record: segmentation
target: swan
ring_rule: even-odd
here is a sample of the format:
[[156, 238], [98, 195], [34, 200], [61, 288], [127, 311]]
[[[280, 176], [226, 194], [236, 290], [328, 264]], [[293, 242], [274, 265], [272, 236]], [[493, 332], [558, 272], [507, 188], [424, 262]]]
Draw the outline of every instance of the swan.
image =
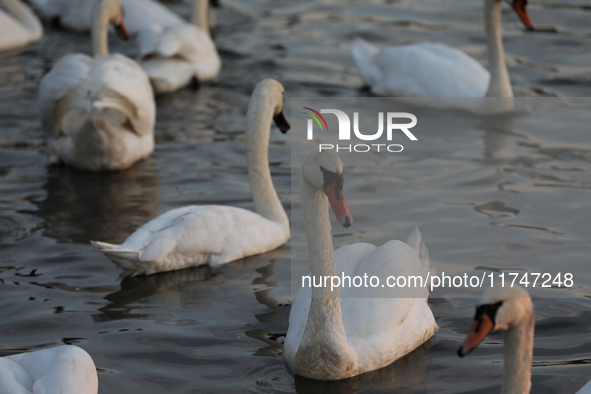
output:
[[64, 163], [77, 169], [94, 171], [105, 170], [121, 170], [148, 156], [154, 148], [155, 105], [152, 88], [144, 71], [132, 60], [120, 54], [109, 55], [107, 43], [109, 22], [114, 24], [118, 33], [127, 37], [120, 0], [95, 0], [92, 39], [94, 58], [83, 54], [71, 54], [60, 59], [42, 79], [39, 90], [39, 105], [42, 123], [48, 142], [50, 163]]
[[24, 46], [30, 43], [41, 39], [43, 35], [43, 29], [41, 23], [31, 9], [19, 0], [0, 0], [0, 51], [4, 51]]
[[[500, 24], [502, 0], [484, 0], [484, 17], [490, 68], [490, 74], [476, 60], [459, 50], [443, 45], [428, 42], [380, 49], [360, 38], [356, 38], [351, 45], [352, 56], [365, 82], [375, 94], [386, 96], [411, 97], [514, 97], [505, 60]], [[504, 0], [512, 6], [528, 30], [533, 30], [533, 25], [526, 8], [527, 0]]]
[[[407, 289], [403, 295], [399, 288], [393, 288], [386, 298], [358, 298], [353, 298], [353, 290], [347, 287], [333, 289], [329, 287], [302, 287], [292, 305], [289, 320], [289, 326], [284, 345], [284, 357], [293, 372], [307, 378], [322, 380], [337, 380], [347, 378], [384, 367], [412, 351], [430, 338], [438, 328], [427, 302], [428, 293], [426, 288]], [[328, 151], [311, 153], [303, 163], [300, 181], [300, 197], [306, 232], [312, 277], [377, 275], [385, 281], [386, 275], [424, 276], [429, 269], [428, 251], [417, 228], [412, 231], [406, 243], [394, 239], [379, 247], [364, 242], [341, 247], [333, 253], [327, 198], [339, 223], [348, 228], [353, 221], [343, 193], [343, 166], [338, 154]]]
[[[39, 14], [43, 19], [58, 21], [60, 26], [66, 29], [81, 33], [87, 32], [91, 30], [93, 18], [92, 13], [93, 1], [87, 0], [29, 0], [32, 6]], [[162, 26], [171, 26], [185, 23], [181, 17], [168, 8], [157, 1], [153, 0], [120, 0], [125, 11], [126, 26], [130, 34], [134, 35], [151, 23], [156, 23]]]
[[142, 29], [137, 36], [138, 62], [148, 75], [156, 93], [172, 92], [186, 86], [195, 79], [200, 82], [215, 80], [220, 72], [222, 64], [215, 45], [211, 38], [208, 19], [208, 9], [210, 0], [193, 0], [191, 18], [191, 24], [183, 23], [171, 26], [167, 26], [156, 23], [151, 24]]
[[[501, 394], [526, 394], [531, 392], [531, 369], [533, 354], [534, 328], [535, 322], [533, 306], [529, 293], [522, 286], [516, 285], [512, 287], [495, 287], [486, 289], [479, 304], [476, 309], [475, 320], [471, 331], [458, 350], [458, 356], [463, 357], [473, 351], [484, 339], [489, 333], [498, 330], [503, 331], [504, 351], [504, 376]], [[591, 381], [580, 390], [576, 394], [591, 394]]]
[[132, 276], [177, 270], [205, 264], [215, 267], [245, 257], [273, 250], [286, 242], [290, 235], [289, 220], [273, 186], [268, 163], [268, 149], [271, 120], [275, 122], [282, 132], [287, 132], [289, 125], [283, 113], [283, 85], [272, 79], [265, 79], [258, 83], [252, 95], [247, 113], [246, 138], [246, 154], [248, 173], [255, 206], [255, 212], [237, 207], [210, 205], [189, 206], [171, 210], [151, 220], [137, 230], [120, 245], [91, 241], [92, 245], [96, 247], [117, 265]]
[[5, 393], [40, 394], [98, 394], [98, 380], [95, 366], [91, 357], [81, 348], [71, 345], [65, 345], [52, 348], [14, 355], [0, 358], [0, 392]]

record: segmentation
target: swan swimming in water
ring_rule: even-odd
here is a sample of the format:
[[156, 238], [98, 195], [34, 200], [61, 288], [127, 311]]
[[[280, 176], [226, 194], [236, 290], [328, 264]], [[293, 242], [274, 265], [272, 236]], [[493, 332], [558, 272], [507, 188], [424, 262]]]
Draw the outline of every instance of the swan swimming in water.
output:
[[[301, 288], [291, 307], [289, 326], [284, 345], [284, 357], [294, 373], [311, 379], [328, 380], [344, 379], [384, 367], [417, 348], [431, 337], [438, 328], [427, 302], [428, 292], [426, 288], [405, 289], [393, 288], [386, 298], [355, 298], [354, 290], [346, 287], [332, 289], [328, 287]], [[314, 277], [363, 275], [385, 277], [389, 275], [400, 276], [425, 276], [430, 269], [427, 249], [417, 228], [412, 231], [406, 243], [396, 240], [392, 240], [379, 247], [366, 243], [360, 243], [344, 246], [333, 252], [328, 203], [331, 205], [338, 222], [345, 227], [349, 227], [353, 221], [343, 193], [343, 165], [338, 155], [331, 151], [313, 152], [303, 163], [300, 180], [300, 197], [303, 214], [312, 273]]]
[[[533, 352], [535, 318], [532, 302], [528, 291], [519, 285], [509, 287], [497, 287], [486, 289], [476, 310], [474, 321], [471, 331], [458, 350], [458, 356], [464, 357], [475, 349], [486, 337], [490, 333], [497, 330], [503, 331], [504, 353], [504, 375], [501, 394], [529, 394], [531, 389], [531, 371]], [[591, 394], [591, 381], [576, 393], [579, 394]]]
[[271, 123], [273, 119], [282, 132], [287, 132], [289, 125], [283, 113], [283, 85], [272, 79], [266, 79], [258, 83], [252, 95], [247, 113], [246, 132], [246, 155], [249, 179], [255, 205], [255, 212], [237, 207], [213, 205], [197, 205], [173, 209], [151, 220], [133, 233], [120, 246], [96, 241], [90, 242], [122, 269], [133, 276], [176, 270], [206, 264], [216, 267], [241, 258], [270, 251], [284, 244], [290, 237], [289, 220], [273, 186], [268, 161], [268, 148]]
[[123, 13], [120, 0], [98, 0], [94, 3], [92, 40], [94, 57], [83, 54], [71, 54], [61, 58], [43, 78], [39, 88], [39, 104], [42, 124], [47, 138], [50, 163], [64, 163], [77, 169], [94, 171], [105, 170], [121, 170], [146, 157], [154, 150], [155, 103], [152, 89], [146, 74], [134, 61], [120, 54], [108, 55], [108, 24], [114, 24], [118, 33], [125, 38], [129, 37], [123, 19]]
[[[490, 73], [477, 61], [460, 50], [443, 45], [427, 42], [386, 48], [381, 50], [361, 38], [357, 38], [351, 45], [351, 53], [364, 81], [375, 94], [383, 96], [408, 97], [452, 97], [456, 98], [467, 97], [479, 98], [488, 97], [513, 98], [513, 92], [505, 59], [501, 31], [501, 11], [503, 1], [510, 4], [528, 30], [533, 30], [533, 25], [528, 13], [526, 0], [484, 0], [484, 18], [489, 61]], [[513, 109], [513, 100], [504, 100], [502, 112]], [[450, 106], [462, 106], [462, 102], [457, 100], [448, 104]], [[474, 108], [466, 108], [475, 111], [480, 110], [477, 103]], [[482, 105], [486, 105], [490, 101], [482, 101]]]

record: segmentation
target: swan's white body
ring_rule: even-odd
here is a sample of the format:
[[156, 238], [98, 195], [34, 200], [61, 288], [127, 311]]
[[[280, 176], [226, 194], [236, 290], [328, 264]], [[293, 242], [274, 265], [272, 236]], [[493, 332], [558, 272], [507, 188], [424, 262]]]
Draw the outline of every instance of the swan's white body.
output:
[[160, 93], [171, 92], [188, 85], [194, 77], [203, 82], [215, 80], [219, 74], [222, 64], [215, 45], [208, 34], [195, 25], [185, 24], [169, 27], [153, 24], [140, 31], [137, 38], [139, 54], [138, 61], [149, 77], [155, 92]]
[[155, 105], [152, 88], [144, 71], [132, 60], [120, 54], [108, 55], [107, 42], [107, 21], [97, 21], [97, 31], [92, 33], [96, 56], [92, 57], [82, 54], [68, 55], [58, 61], [47, 75], [42, 79], [39, 90], [39, 103], [42, 123], [48, 142], [50, 163], [63, 163], [82, 170], [121, 170], [148, 156], [154, 148], [154, 139]]
[[[30, 0], [32, 7], [45, 19], [53, 19], [58, 18], [62, 27], [78, 32], [87, 32], [91, 30], [92, 22], [92, 13], [93, 1], [89, 0]], [[153, 0], [120, 0], [125, 10], [125, 17], [126, 25], [130, 34], [135, 34], [145, 27], [152, 23], [156, 23], [161, 26], [172, 26], [184, 23], [184, 21], [175, 13], [157, 1]]]
[[[383, 298], [351, 298], [360, 295], [358, 288], [345, 287], [331, 291], [329, 283], [328, 287], [301, 288], [292, 305], [283, 355], [291, 369], [297, 374], [313, 379], [330, 380], [343, 379], [384, 367], [412, 351], [431, 337], [438, 328], [426, 300], [428, 293], [426, 288], [407, 289], [400, 291], [394, 288]], [[414, 276], [425, 277], [430, 268], [427, 248], [423, 244], [419, 231], [415, 228], [405, 243], [395, 240], [378, 247], [365, 243], [359, 243], [339, 248], [333, 255], [326, 197], [318, 187], [310, 185], [302, 176], [301, 197], [313, 276], [369, 276], [378, 276], [383, 284], [388, 276]]]
[[235, 207], [221, 206], [192, 206], [171, 210], [150, 221], [136, 231], [122, 245], [114, 245], [101, 242], [90, 242], [121, 268], [132, 275], [146, 275], [206, 264], [218, 266], [240, 258], [273, 250], [286, 242], [290, 236], [289, 221], [273, 186], [269, 169], [267, 152], [271, 122], [273, 117], [281, 113], [283, 106], [283, 87], [275, 80], [264, 80], [258, 84], [252, 96], [247, 116], [246, 147], [249, 178], [257, 212]]
[[0, 51], [8, 50], [21, 47], [38, 40], [43, 36], [43, 29], [41, 23], [31, 9], [19, 0], [0, 0]]
[[[476, 112], [504, 112], [513, 110], [513, 93], [505, 60], [500, 24], [502, 0], [484, 0], [484, 17], [489, 58], [490, 73], [474, 59], [461, 51], [440, 44], [430, 43], [423, 43], [387, 48], [381, 50], [360, 38], [355, 39], [351, 46], [352, 56], [365, 82], [375, 94], [384, 96], [407, 97], [470, 97], [474, 98], [501, 97], [507, 100], [493, 102], [494, 108], [483, 108], [491, 105], [491, 100], [445, 101], [414, 101], [437, 107], [457, 107]], [[525, 13], [523, 17], [529, 21], [529, 16]]]
[[29, 394], [98, 394], [98, 380], [95, 366], [91, 357], [79, 347], [68, 345], [0, 358], [0, 393]]
[[259, 254], [276, 248], [285, 243], [289, 237], [289, 228], [285, 228], [284, 224], [265, 218], [254, 212], [241, 208], [226, 206], [206, 205], [208, 206], [188, 206], [169, 211], [150, 221], [136, 231], [121, 245], [112, 245], [100, 242], [92, 243], [122, 269], [135, 275], [148, 275], [159, 272], [172, 271], [205, 264], [216, 267], [247, 256]]
[[352, 54], [365, 83], [371, 87], [373, 93], [383, 96], [412, 97], [485, 97], [489, 83], [490, 74], [480, 63], [460, 50], [443, 45], [429, 42], [386, 48], [381, 50], [361, 38], [356, 38], [351, 45]]
[[171, 92], [188, 85], [195, 78], [202, 82], [215, 80], [220, 72], [222, 64], [215, 45], [211, 38], [209, 33], [208, 10], [209, 0], [193, 0], [192, 11], [192, 24], [183, 23], [171, 26], [154, 23], [147, 26], [140, 31], [137, 38], [138, 50], [138, 61], [148, 74], [151, 82], [156, 93], [162, 93]]

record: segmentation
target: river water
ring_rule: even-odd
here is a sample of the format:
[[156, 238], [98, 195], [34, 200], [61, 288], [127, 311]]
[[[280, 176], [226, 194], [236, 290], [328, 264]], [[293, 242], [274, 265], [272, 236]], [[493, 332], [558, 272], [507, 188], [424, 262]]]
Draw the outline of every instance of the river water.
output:
[[[291, 97], [345, 97], [368, 96], [348, 52], [348, 42], [357, 34], [381, 46], [432, 40], [459, 48], [487, 64], [480, 2], [475, 0], [303, 1], [226, 0], [218, 18], [217, 43], [225, 66], [218, 83], [157, 98], [156, 152], [146, 160], [121, 173], [90, 174], [46, 166], [45, 145], [37, 114], [36, 91], [40, 78], [62, 54], [90, 50], [89, 37], [47, 27], [43, 41], [0, 57], [0, 356], [67, 343], [76, 344], [90, 353], [98, 369], [101, 392], [189, 393], [240, 392], [273, 393], [283, 392], [498, 393], [502, 374], [502, 340], [495, 333], [465, 360], [454, 353], [471, 326], [475, 299], [434, 296], [430, 302], [440, 328], [435, 337], [413, 353], [385, 369], [342, 382], [315, 382], [292, 375], [281, 355], [292, 295], [292, 252], [303, 246], [303, 237], [297, 234], [285, 247], [212, 270], [205, 267], [145, 277], [121, 278], [119, 269], [89, 245], [89, 239], [118, 243], [149, 219], [169, 209], [192, 204], [228, 204], [252, 209], [243, 148], [244, 115], [253, 86], [264, 77], [274, 77], [286, 86], [286, 110]], [[541, 0], [530, 3], [530, 14], [540, 32], [526, 33], [508, 7], [503, 11], [504, 41], [515, 95], [543, 97], [541, 106], [558, 104], [569, 110], [561, 117], [525, 115], [498, 129], [469, 124], [445, 138], [432, 130], [423, 145], [374, 164], [378, 180], [387, 176], [393, 193], [377, 193], [371, 198], [362, 197], [371, 185], [361, 164], [346, 160], [348, 201], [359, 229], [334, 229], [336, 246], [359, 240], [380, 244], [393, 237], [404, 240], [414, 225], [419, 225], [437, 270], [449, 267], [458, 272], [483, 267], [559, 270], [563, 265], [575, 269], [576, 289], [567, 294], [535, 299], [536, 323], [532, 393], [573, 393], [591, 378], [591, 279], [586, 268], [589, 263], [591, 160], [587, 115], [590, 101], [574, 102], [563, 97], [591, 97], [591, 13], [586, 0]], [[274, 184], [290, 216], [292, 197], [291, 143], [298, 137], [271, 132], [270, 160]], [[134, 46], [111, 37], [111, 50], [133, 55]], [[394, 225], [388, 227], [374, 217], [385, 205]], [[178, 1], [167, 4], [186, 17], [189, 6]], [[292, 221], [302, 221], [296, 203]]]

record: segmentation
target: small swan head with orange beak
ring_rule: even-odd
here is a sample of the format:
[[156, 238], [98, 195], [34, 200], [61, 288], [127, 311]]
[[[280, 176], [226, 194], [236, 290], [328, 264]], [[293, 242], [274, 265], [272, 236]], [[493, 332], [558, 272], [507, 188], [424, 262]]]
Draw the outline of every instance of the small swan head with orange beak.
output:
[[343, 167], [342, 162], [338, 154], [332, 151], [324, 151], [320, 152], [314, 152], [308, 156], [302, 168], [302, 173], [305, 180], [316, 188], [323, 191], [327, 197], [337, 220], [340, 224], [346, 228], [350, 227], [353, 223], [353, 219], [345, 199], [344, 190], [344, 186]]
[[517, 14], [522, 22], [525, 26], [528, 31], [533, 31], [534, 27], [531, 19], [528, 13], [527, 6], [529, 0], [504, 0], [509, 4], [510, 4], [513, 9]]
[[517, 285], [512, 287], [496, 287], [487, 289], [483, 295], [480, 303], [477, 307], [471, 331], [461, 345], [457, 353], [461, 358], [473, 351], [486, 337], [490, 333], [497, 330], [504, 331], [508, 331], [522, 324], [529, 319], [533, 318], [533, 305], [528, 292], [522, 287]]

